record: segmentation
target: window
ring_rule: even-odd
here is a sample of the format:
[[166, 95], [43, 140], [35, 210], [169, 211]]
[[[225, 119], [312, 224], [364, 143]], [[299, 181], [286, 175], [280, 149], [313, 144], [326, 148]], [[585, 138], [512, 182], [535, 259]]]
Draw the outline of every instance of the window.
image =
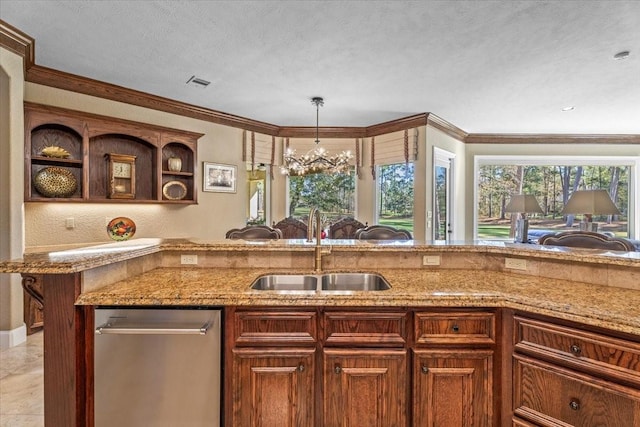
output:
[[319, 208], [326, 224], [331, 223], [345, 216], [354, 216], [355, 210], [355, 200], [356, 176], [352, 168], [351, 173], [327, 174], [317, 174], [302, 176], [289, 176], [288, 214], [306, 222], [309, 211], [313, 206]]
[[268, 199], [266, 196], [268, 187], [269, 180], [267, 180], [268, 170], [269, 166], [262, 164], [254, 165], [252, 169], [251, 164], [247, 164], [248, 196], [247, 214], [246, 225], [265, 225], [267, 209], [266, 203]]
[[376, 217], [377, 215], [377, 223], [391, 226], [413, 232], [414, 185], [414, 163], [396, 163], [398, 164], [382, 165], [377, 167], [377, 177], [378, 199]]
[[558, 231], [576, 230], [579, 226], [580, 215], [563, 215], [561, 211], [575, 190], [605, 189], [622, 215], [594, 215], [593, 221], [599, 223], [598, 232], [608, 232], [618, 237], [628, 237], [632, 235], [635, 202], [633, 188], [636, 159], [616, 158], [565, 158], [561, 157], [545, 158], [485, 157], [479, 155], [476, 161], [475, 226], [475, 238], [484, 239], [508, 239], [513, 237], [514, 215], [505, 212], [505, 208], [511, 194], [531, 194], [535, 196], [543, 212], [529, 218], [529, 236]]

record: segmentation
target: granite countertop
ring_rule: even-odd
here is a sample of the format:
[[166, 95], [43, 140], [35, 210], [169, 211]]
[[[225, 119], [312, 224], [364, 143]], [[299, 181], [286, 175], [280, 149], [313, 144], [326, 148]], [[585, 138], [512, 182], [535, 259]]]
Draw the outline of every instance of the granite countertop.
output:
[[[80, 246], [76, 245], [44, 248], [30, 248], [21, 259], [0, 261], [0, 272], [8, 273], [57, 274], [75, 273], [146, 255], [164, 251], [215, 252], [244, 251], [265, 252], [313, 252], [315, 243], [308, 243], [303, 239], [274, 240], [266, 241], [176, 239], [142, 238], [121, 242]], [[640, 268], [640, 252], [626, 252], [546, 246], [495, 241], [445, 242], [422, 242], [417, 240], [388, 242], [382, 241], [332, 240], [322, 240], [322, 247], [333, 253], [346, 252], [412, 252], [439, 253], [464, 252], [501, 254], [534, 258], [572, 261]]]
[[[216, 306], [229, 305], [252, 306], [341, 306], [384, 307], [399, 306], [430, 307], [504, 307], [536, 313], [629, 333], [640, 335], [640, 292], [634, 290], [491, 271], [459, 270], [392, 269], [375, 271], [384, 276], [392, 286], [391, 290], [362, 292], [344, 291], [253, 291], [248, 286], [260, 275], [277, 271], [261, 269], [158, 268], [146, 273], [80, 295], [77, 305], [131, 305]], [[305, 272], [287, 270], [280, 273], [288, 274]]]

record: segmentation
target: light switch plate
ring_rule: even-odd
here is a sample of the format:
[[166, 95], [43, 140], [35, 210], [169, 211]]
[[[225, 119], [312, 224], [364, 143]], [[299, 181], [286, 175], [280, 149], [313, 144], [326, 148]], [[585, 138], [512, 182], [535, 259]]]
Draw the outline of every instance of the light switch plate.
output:
[[440, 265], [440, 256], [436, 255], [424, 255], [423, 258], [423, 266], [436, 266]]
[[197, 255], [183, 254], [181, 256], [181, 264], [188, 264], [195, 265], [198, 263], [198, 259]]
[[527, 268], [527, 262], [525, 259], [505, 258], [505, 267], [510, 269], [519, 270], [526, 270]]

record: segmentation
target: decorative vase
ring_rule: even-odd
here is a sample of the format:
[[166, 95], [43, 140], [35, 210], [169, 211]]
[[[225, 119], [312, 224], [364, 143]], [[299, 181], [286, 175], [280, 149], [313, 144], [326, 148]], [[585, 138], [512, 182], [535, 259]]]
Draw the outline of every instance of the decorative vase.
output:
[[168, 170], [176, 172], [181, 171], [182, 163], [181, 159], [176, 157], [172, 157], [168, 159]]

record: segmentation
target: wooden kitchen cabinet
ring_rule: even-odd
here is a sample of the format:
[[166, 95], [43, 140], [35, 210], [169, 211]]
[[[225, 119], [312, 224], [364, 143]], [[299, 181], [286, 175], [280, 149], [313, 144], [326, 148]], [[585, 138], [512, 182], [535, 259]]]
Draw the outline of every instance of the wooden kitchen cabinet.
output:
[[586, 427], [597, 426], [607, 427], [640, 426], [640, 390], [616, 384], [524, 356], [514, 355], [514, 399], [515, 415], [541, 426], [557, 427], [566, 426]]
[[324, 426], [331, 427], [365, 426], [374, 427], [407, 426], [407, 353], [405, 349], [325, 349], [323, 353], [324, 419]]
[[412, 395], [413, 417], [413, 427], [435, 427], [439, 426], [486, 427], [492, 426], [494, 422], [494, 401], [493, 397], [494, 375], [494, 355], [496, 340], [496, 315], [493, 311], [419, 311], [414, 314], [414, 328], [415, 344], [413, 356], [413, 391]]
[[608, 427], [631, 426], [640, 426], [640, 343], [632, 336], [612, 336], [607, 331], [595, 330], [574, 323], [516, 315], [514, 319], [513, 398], [514, 425], [554, 427], [565, 426], [585, 427], [598, 426]]
[[225, 399], [225, 425], [229, 427], [243, 426], [252, 427], [314, 427], [318, 425], [316, 421], [317, 372], [318, 316], [316, 309], [258, 308], [252, 309], [228, 307], [225, 311], [225, 332], [229, 345], [225, 365], [226, 376]]
[[[181, 204], [193, 204], [197, 202], [196, 166], [197, 141], [203, 134], [179, 130], [49, 106], [25, 103], [25, 171], [24, 187], [25, 201], [34, 202], [168, 203]], [[131, 157], [133, 177], [120, 169], [115, 180], [110, 174], [109, 157]], [[169, 158], [178, 159], [181, 168], [169, 167]], [[134, 188], [128, 188], [117, 179], [130, 181]]]
[[234, 385], [232, 402], [233, 408], [232, 413], [234, 426], [261, 427], [315, 427], [315, 349], [247, 348], [239, 348], [233, 350], [233, 359], [232, 380]]
[[225, 312], [225, 333], [228, 338], [225, 366], [225, 423], [226, 427], [247, 426], [309, 426], [320, 427], [375, 426], [384, 427], [467, 426], [490, 427], [496, 425], [494, 392], [496, 325], [496, 311], [435, 309], [429, 311], [406, 308], [381, 308], [226, 307]]
[[413, 368], [413, 425], [424, 427], [451, 426], [472, 427], [491, 426], [493, 397], [492, 377], [493, 350], [415, 350]]

